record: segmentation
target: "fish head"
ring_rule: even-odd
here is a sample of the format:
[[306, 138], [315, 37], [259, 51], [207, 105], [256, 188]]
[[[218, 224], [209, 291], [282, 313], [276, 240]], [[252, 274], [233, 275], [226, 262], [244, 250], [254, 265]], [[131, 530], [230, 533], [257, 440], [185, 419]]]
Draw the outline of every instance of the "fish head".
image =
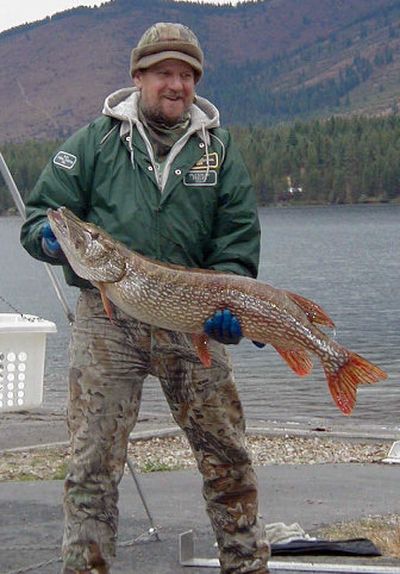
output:
[[56, 210], [49, 209], [47, 215], [51, 228], [59, 243], [65, 256], [75, 273], [82, 278], [94, 282], [115, 282], [121, 280], [126, 270], [126, 258], [121, 251], [120, 244], [104, 231], [92, 223], [83, 221], [65, 207], [61, 207]]

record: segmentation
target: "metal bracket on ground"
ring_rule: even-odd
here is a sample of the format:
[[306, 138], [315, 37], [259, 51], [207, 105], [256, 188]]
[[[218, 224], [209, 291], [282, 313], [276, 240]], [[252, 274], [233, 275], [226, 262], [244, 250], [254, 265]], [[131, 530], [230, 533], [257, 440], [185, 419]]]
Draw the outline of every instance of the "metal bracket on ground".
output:
[[[400, 567], [379, 565], [375, 561], [371, 565], [365, 564], [342, 564], [312, 561], [278, 560], [272, 559], [267, 563], [271, 574], [285, 574], [290, 572], [300, 574], [304, 572], [313, 572], [318, 574], [400, 574]], [[179, 534], [179, 562], [181, 566], [193, 567], [216, 568], [220, 569], [220, 564], [218, 558], [195, 558], [193, 530], [190, 530]]]
[[385, 463], [395, 464], [399, 464], [400, 462], [400, 441], [395, 441], [392, 445], [388, 453], [388, 456], [381, 461]]

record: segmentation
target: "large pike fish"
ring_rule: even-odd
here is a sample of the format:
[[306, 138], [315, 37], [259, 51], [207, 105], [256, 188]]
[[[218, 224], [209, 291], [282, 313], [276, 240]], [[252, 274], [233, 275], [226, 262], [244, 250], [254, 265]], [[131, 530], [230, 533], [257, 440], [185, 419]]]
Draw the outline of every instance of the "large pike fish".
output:
[[159, 327], [191, 334], [194, 345], [201, 361], [208, 367], [212, 364], [203, 327], [206, 320], [214, 314], [216, 310], [228, 308], [239, 319], [244, 337], [254, 341], [271, 344], [297, 374], [303, 376], [311, 372], [313, 364], [310, 354], [315, 354], [321, 361], [333, 399], [344, 414], [349, 415], [355, 406], [357, 385], [364, 383], [372, 384], [387, 377], [386, 373], [360, 356], [348, 350], [326, 334], [317, 325], [333, 326], [333, 322], [317, 304], [296, 294], [275, 288], [263, 282], [249, 278], [210, 270], [190, 269], [161, 263], [137, 254], [115, 240], [99, 227], [81, 220], [65, 207], [61, 207], [57, 210], [48, 210], [48, 217], [53, 231], [58, 240], [69, 263], [77, 275], [89, 281], [100, 290], [106, 313], [112, 318], [111, 302], [136, 319]]

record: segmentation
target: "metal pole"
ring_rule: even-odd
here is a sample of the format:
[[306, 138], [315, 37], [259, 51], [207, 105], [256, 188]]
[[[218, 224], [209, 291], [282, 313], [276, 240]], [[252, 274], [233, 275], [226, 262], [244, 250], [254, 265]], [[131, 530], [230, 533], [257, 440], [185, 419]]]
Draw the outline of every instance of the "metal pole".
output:
[[148, 507], [144, 496], [137, 476], [132, 461], [127, 457], [127, 464], [132, 476], [143, 505], [149, 520], [151, 528], [148, 533], [154, 536], [158, 541], [159, 539], [158, 531], [154, 523], [152, 516]]
[[[5, 182], [13, 198], [15, 204], [22, 218], [25, 220], [26, 218], [25, 206], [19, 191], [3, 156], [0, 151], [0, 171], [2, 174]], [[50, 265], [46, 263], [43, 263], [47, 272], [58, 299], [62, 306], [68, 320], [71, 325], [74, 321], [74, 314], [70, 309], [62, 291], [59, 281]]]

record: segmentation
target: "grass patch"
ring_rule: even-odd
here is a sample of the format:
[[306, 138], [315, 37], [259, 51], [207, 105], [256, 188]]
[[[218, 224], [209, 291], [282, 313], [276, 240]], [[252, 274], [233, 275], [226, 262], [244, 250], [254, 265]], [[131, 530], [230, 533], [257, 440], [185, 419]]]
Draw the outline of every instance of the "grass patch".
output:
[[[0, 459], [0, 481], [23, 481], [46, 480], [64, 480], [67, 474], [68, 466], [69, 449], [65, 446], [56, 446], [58, 447], [40, 448], [34, 450], [2, 452]], [[147, 473], [177, 470], [184, 468], [184, 464], [179, 463], [170, 453], [160, 458], [160, 445], [152, 445], [149, 441], [142, 444], [139, 449], [139, 457], [135, 456], [133, 457], [139, 472]]]
[[68, 450], [67, 447], [56, 447], [33, 450], [6, 452], [2, 453], [0, 460], [0, 481], [6, 481], [10, 480], [17, 481], [26, 481], [43, 480], [64, 479], [66, 474]]
[[141, 465], [140, 470], [141, 472], [146, 473], [166, 471], [170, 471], [177, 470], [181, 469], [180, 465], [172, 463], [166, 463], [161, 461], [155, 460], [149, 460]]
[[51, 478], [53, 480], [64, 480], [67, 474], [68, 470], [68, 463], [69, 462], [65, 461], [58, 465]]
[[394, 514], [383, 516], [373, 516], [355, 521], [337, 523], [318, 530], [316, 534], [320, 537], [333, 540], [355, 538], [366, 538], [372, 541], [379, 549], [384, 556], [394, 558], [400, 558], [400, 515]]

